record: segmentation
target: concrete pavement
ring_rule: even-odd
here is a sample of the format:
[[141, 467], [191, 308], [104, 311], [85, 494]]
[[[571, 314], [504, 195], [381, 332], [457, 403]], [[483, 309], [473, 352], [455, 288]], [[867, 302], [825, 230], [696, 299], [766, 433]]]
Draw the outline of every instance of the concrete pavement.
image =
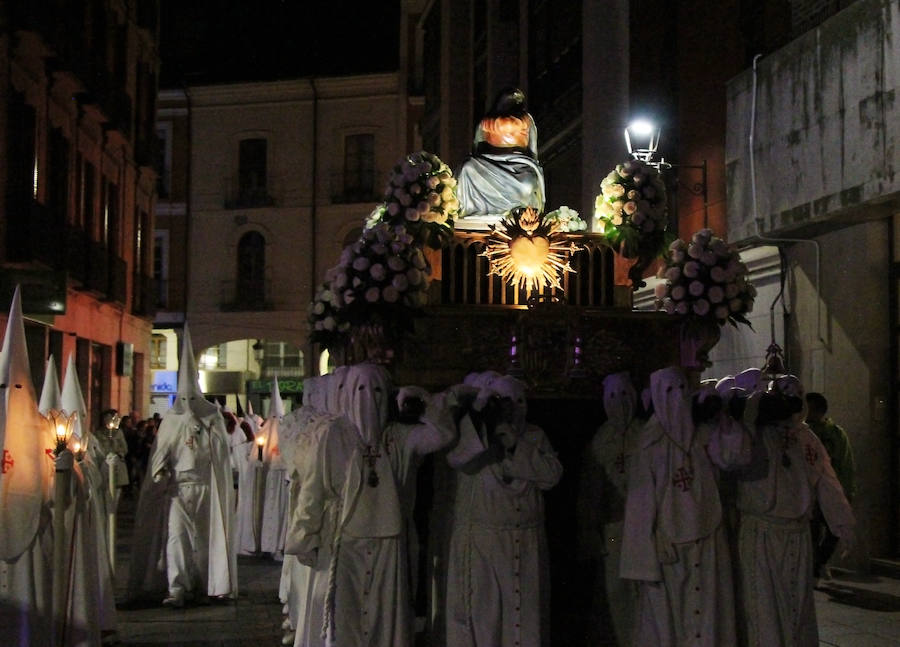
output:
[[[240, 557], [238, 563], [241, 594], [236, 602], [190, 605], [176, 611], [154, 603], [133, 607], [120, 607], [118, 611], [118, 644], [133, 647], [259, 647], [280, 645], [282, 610], [277, 598], [281, 564], [266, 557]], [[831, 647], [900, 647], [900, 579], [883, 575], [865, 575], [833, 568], [831, 578], [820, 582], [815, 594], [821, 645]], [[124, 600], [133, 523], [134, 500], [124, 499], [119, 516], [117, 550], [117, 599]]]

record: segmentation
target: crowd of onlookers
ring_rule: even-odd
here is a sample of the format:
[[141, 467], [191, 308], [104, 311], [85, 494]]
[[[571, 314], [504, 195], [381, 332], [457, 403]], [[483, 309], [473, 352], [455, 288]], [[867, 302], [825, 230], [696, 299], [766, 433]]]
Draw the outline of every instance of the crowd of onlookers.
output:
[[123, 432], [128, 448], [125, 459], [129, 475], [130, 484], [126, 492], [126, 497], [137, 493], [146, 470], [151, 448], [161, 420], [160, 414], [154, 413], [152, 417], [145, 419], [140, 419], [136, 416], [130, 415], [123, 416], [119, 424], [119, 429]]

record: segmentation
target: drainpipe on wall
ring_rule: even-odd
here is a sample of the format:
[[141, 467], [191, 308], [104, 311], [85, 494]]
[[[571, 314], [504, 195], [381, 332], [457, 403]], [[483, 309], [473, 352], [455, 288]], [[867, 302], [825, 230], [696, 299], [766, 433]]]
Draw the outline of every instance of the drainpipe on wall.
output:
[[185, 94], [187, 114], [187, 135], [188, 153], [186, 161], [185, 196], [185, 226], [184, 265], [184, 304], [183, 323], [187, 319], [190, 285], [190, 266], [192, 203], [191, 187], [192, 183], [192, 157], [193, 153], [192, 136], [192, 123], [193, 119], [192, 102], [188, 86], [182, 81], [182, 88]]
[[[317, 282], [317, 193], [318, 170], [317, 166], [318, 162], [317, 147], [318, 98], [315, 78], [310, 77], [309, 81], [313, 97], [311, 127], [312, 131], [311, 180], [310, 236], [312, 244], [310, 256], [310, 273], [309, 277], [310, 293], [309, 301], [312, 302], [315, 298]], [[313, 357], [314, 348], [312, 344], [307, 342], [306, 364], [310, 375], [316, 375], [315, 367], [318, 359]]]

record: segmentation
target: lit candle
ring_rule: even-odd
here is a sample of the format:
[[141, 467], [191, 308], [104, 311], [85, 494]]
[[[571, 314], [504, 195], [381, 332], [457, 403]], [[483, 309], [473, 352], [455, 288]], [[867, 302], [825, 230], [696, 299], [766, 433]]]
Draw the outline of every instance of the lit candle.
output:
[[258, 448], [258, 460], [261, 462], [263, 459], [263, 446], [265, 442], [265, 436], [258, 436], [256, 441]]

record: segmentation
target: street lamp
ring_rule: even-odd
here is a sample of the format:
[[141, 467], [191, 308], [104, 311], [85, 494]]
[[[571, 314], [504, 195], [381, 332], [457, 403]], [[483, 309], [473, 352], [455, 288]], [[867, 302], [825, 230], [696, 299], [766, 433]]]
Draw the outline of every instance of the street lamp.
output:
[[629, 124], [625, 129], [624, 134], [629, 154], [631, 154], [633, 158], [650, 164], [657, 150], [660, 134], [660, 129], [651, 122], [645, 119], [636, 119]]
[[[708, 213], [707, 160], [703, 159], [702, 164], [696, 165], [678, 164], [667, 162], [662, 156], [658, 160], [654, 160], [657, 150], [661, 132], [660, 128], [650, 121], [645, 119], [636, 119], [629, 124], [624, 133], [627, 149], [633, 158], [654, 167], [662, 173], [672, 169], [692, 169], [701, 171], [701, 181], [683, 185], [691, 194], [702, 197], [704, 205], [703, 227], [708, 227], [709, 222]], [[673, 190], [677, 191], [682, 185], [676, 172], [673, 178]]]
[[251, 348], [252, 348], [254, 358], [258, 364], [262, 364], [265, 352], [264, 344], [258, 338]]

